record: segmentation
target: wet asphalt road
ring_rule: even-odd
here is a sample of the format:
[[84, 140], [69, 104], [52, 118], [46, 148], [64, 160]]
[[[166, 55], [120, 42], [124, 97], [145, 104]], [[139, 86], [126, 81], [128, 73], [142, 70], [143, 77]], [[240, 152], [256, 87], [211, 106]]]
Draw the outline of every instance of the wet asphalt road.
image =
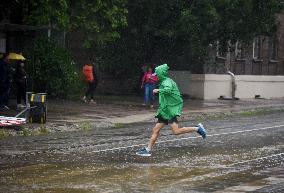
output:
[[[169, 128], [164, 128], [152, 156], [148, 158], [139, 157], [135, 155], [135, 151], [147, 144], [153, 123], [129, 125], [123, 128], [96, 129], [86, 132], [70, 132], [53, 134], [37, 137], [17, 137], [0, 140], [0, 192], [284, 192], [284, 112], [264, 115], [223, 118], [203, 121], [208, 133], [208, 138], [204, 140], [194, 133], [177, 136], [172, 135]], [[181, 122], [181, 126], [194, 125], [198, 122]]]

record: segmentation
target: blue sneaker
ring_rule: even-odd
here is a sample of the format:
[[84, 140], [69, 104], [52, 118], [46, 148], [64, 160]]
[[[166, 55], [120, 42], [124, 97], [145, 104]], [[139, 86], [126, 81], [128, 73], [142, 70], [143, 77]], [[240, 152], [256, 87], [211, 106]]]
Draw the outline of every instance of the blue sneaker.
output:
[[151, 152], [149, 151], [147, 151], [147, 149], [145, 147], [136, 152], [136, 155], [142, 156], [149, 157], [151, 156]]
[[207, 135], [206, 132], [205, 128], [204, 127], [200, 122], [197, 126], [198, 128], [197, 133], [201, 135], [203, 139], [205, 139]]

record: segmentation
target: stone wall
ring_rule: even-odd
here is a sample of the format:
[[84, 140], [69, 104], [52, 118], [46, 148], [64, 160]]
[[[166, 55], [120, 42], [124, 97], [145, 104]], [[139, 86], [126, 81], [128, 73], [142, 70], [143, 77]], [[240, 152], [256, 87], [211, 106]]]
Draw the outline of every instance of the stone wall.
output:
[[[232, 98], [232, 79], [230, 75], [212, 74], [191, 74], [187, 72], [181, 71], [170, 71], [170, 75], [172, 79], [176, 81], [182, 94], [188, 95], [192, 98], [205, 99], [216, 99], [222, 96], [228, 98]], [[264, 98], [280, 98], [284, 97], [284, 76], [277, 76], [249, 75], [236, 75], [236, 83], [237, 87], [235, 96], [242, 99], [249, 98], [253, 98], [257, 95]]]

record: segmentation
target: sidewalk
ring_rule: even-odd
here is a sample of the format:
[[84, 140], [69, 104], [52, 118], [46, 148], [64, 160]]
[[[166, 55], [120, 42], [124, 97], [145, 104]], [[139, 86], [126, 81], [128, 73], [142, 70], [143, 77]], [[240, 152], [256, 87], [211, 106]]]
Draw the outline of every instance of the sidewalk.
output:
[[[49, 101], [48, 118], [49, 122], [66, 124], [71, 123], [76, 123], [84, 121], [88, 121], [92, 122], [98, 126], [116, 124], [124, 124], [142, 122], [153, 122], [156, 110], [141, 105], [142, 101], [142, 98], [136, 97], [131, 97], [129, 98], [118, 98], [114, 100], [110, 100], [98, 99], [96, 105], [90, 105], [77, 101]], [[208, 101], [198, 100], [184, 100], [183, 114], [180, 120], [187, 120], [199, 115], [204, 115], [220, 113], [230, 113], [246, 111], [250, 111], [270, 109], [284, 109], [284, 98], [280, 99], [273, 99], [273, 100], [257, 99], [232, 101], [226, 100], [212, 100]]]
[[[126, 96], [114, 96], [110, 97], [106, 96], [97, 96], [97, 104], [93, 105], [84, 103], [80, 101], [56, 100], [48, 100], [48, 110], [46, 127], [51, 128], [57, 131], [78, 129], [82, 123], [89, 123], [94, 127], [100, 128], [101, 127], [113, 127], [120, 124], [124, 124], [144, 122], [154, 122], [154, 118], [156, 110], [151, 108], [142, 106], [142, 97]], [[248, 111], [278, 109], [284, 109], [284, 98], [279, 99], [273, 99], [269, 100], [261, 99], [256, 99], [232, 101], [226, 100], [211, 100], [207, 101], [199, 100], [184, 100], [184, 104], [183, 113], [181, 117], [181, 121], [194, 119], [198, 116], [203, 116], [219, 114], [225, 114], [246, 111]], [[9, 111], [8, 115], [12, 115], [16, 111]], [[27, 127], [35, 127], [36, 125], [27, 124]], [[6, 115], [1, 112], [1, 114]]]

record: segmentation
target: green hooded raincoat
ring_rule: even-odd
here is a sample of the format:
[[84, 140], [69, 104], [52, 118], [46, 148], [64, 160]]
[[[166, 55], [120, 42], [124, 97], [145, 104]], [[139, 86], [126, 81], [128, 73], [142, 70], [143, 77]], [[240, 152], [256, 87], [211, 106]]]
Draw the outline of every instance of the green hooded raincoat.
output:
[[182, 111], [183, 101], [180, 93], [176, 83], [171, 79], [168, 76], [168, 70], [169, 68], [167, 64], [163, 64], [155, 68], [155, 73], [156, 73], [160, 83], [159, 86], [159, 107], [157, 111], [156, 117], [161, 117], [164, 119], [169, 120], [175, 117], [176, 116], [180, 116]]

